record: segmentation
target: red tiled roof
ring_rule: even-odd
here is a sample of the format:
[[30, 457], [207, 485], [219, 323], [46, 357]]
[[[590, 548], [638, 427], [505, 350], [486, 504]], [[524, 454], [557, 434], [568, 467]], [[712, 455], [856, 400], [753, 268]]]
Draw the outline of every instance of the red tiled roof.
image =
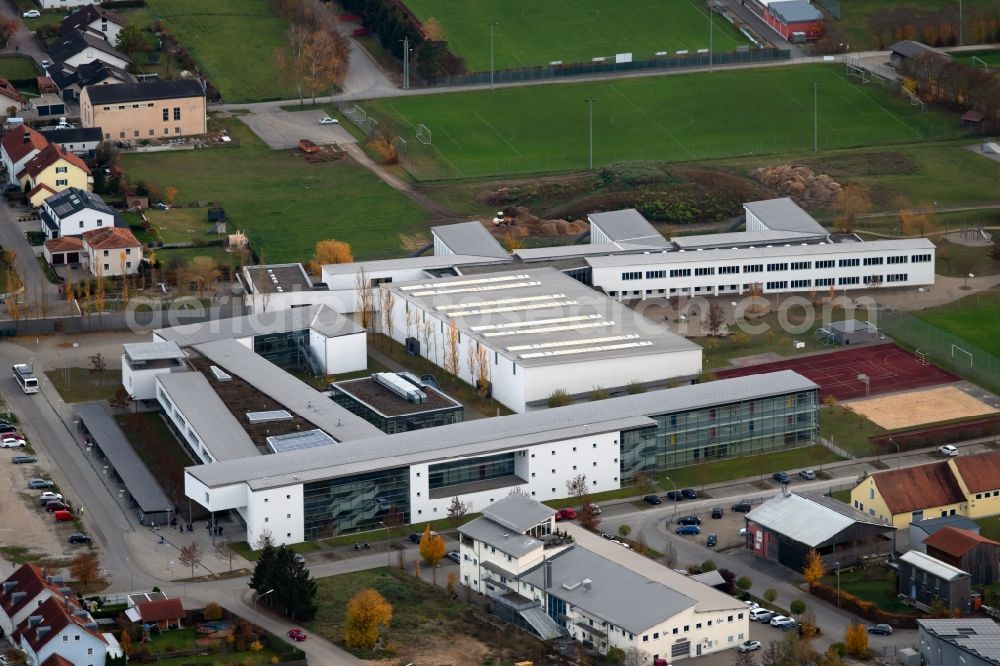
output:
[[71, 236], [63, 236], [53, 239], [44, 241], [44, 247], [51, 253], [70, 252], [82, 250], [83, 243], [79, 237]]
[[145, 622], [156, 622], [168, 620], [175, 620], [185, 617], [185, 612], [182, 604], [179, 599], [164, 599], [151, 601], [141, 602], [137, 604], [141, 619]]
[[[40, 151], [49, 145], [47, 140], [39, 133], [26, 125], [23, 125], [10, 129], [0, 142], [4, 150], [13, 162], [17, 162], [30, 152], [36, 150]], [[28, 140], [25, 141], [24, 134], [28, 134]]]
[[40, 664], [42, 666], [74, 666], [74, 664], [58, 654], [54, 653]]
[[[22, 565], [0, 584], [0, 606], [9, 618], [17, 614], [27, 604], [32, 601], [47, 587], [55, 591], [55, 587], [46, 582], [45, 577], [41, 569], [32, 563]], [[15, 602], [14, 594], [23, 591], [23, 597], [19, 596]]]
[[23, 98], [13, 85], [5, 79], [0, 78], [0, 93], [18, 102], [23, 102]]
[[108, 227], [84, 232], [82, 235], [83, 240], [93, 249], [115, 249], [135, 247], [142, 245], [128, 228]]
[[971, 456], [959, 456], [952, 460], [961, 478], [970, 492], [975, 493], [1000, 489], [1000, 450]]
[[[102, 642], [106, 642], [100, 632], [94, 627], [85, 626], [93, 620], [88, 614], [82, 617], [73, 614], [79, 607], [58, 597], [51, 597], [40, 606], [17, 627], [25, 640], [31, 647], [35, 654], [51, 640], [71, 624], [76, 624], [83, 630]], [[41, 616], [41, 622], [32, 627], [30, 621], [31, 616]], [[38, 630], [44, 627], [48, 628], [47, 632]]]
[[46, 190], [52, 194], [58, 193], [45, 183], [40, 183], [26, 193], [26, 197], [29, 201], [34, 198], [35, 194], [36, 194], [42, 190]]
[[1000, 543], [967, 530], [950, 527], [944, 527], [922, 541], [927, 546], [943, 552], [954, 557], [961, 557], [980, 544], [989, 544], [1000, 548]]
[[947, 461], [943, 461], [918, 466], [882, 472], [873, 475], [873, 480], [892, 515], [916, 510], [963, 502], [965, 497]]
[[30, 176], [36, 176], [50, 166], [61, 160], [64, 160], [90, 174], [90, 171], [85, 162], [75, 154], [63, 151], [57, 144], [47, 144], [38, 154], [33, 157], [25, 164], [24, 169], [16, 176], [19, 178], [26, 174]]

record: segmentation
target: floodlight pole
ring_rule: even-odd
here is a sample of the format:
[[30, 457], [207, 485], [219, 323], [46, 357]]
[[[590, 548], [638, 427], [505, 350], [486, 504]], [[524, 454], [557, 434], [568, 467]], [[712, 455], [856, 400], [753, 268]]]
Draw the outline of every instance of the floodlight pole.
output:
[[493, 90], [494, 86], [494, 73], [495, 69], [494, 64], [494, 32], [498, 22], [495, 20], [490, 22], [490, 89]]
[[814, 152], [818, 152], [818, 82], [814, 82], [814, 142], [813, 148]]
[[379, 524], [385, 529], [386, 533], [387, 567], [391, 567], [391, 534], [388, 526], [384, 522], [380, 521]]
[[403, 43], [403, 89], [409, 89], [409, 56], [410, 52], [408, 36], [401, 40]]
[[964, 45], [963, 4], [963, 0], [959, 0], [959, 46]]
[[588, 103], [589, 127], [589, 169], [593, 169], [593, 123], [592, 106], [595, 99], [589, 98], [591, 99], [584, 100]]
[[713, 6], [711, 2], [709, 2], [708, 9], [710, 28], [709, 53], [709, 69], [710, 73], [713, 72], [713, 58], [714, 18], [713, 14], [714, 12]]
[[895, 446], [897, 451], [897, 469], [901, 469], [901, 449], [898, 443], [891, 437], [889, 437], [889, 442]]

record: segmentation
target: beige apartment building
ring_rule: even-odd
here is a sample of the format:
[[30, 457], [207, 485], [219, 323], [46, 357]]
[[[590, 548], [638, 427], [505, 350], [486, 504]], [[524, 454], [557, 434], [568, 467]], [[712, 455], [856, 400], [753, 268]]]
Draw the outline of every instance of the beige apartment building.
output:
[[80, 94], [80, 107], [81, 121], [84, 127], [101, 127], [104, 140], [117, 141], [164, 139], [203, 134], [207, 133], [206, 97], [200, 82], [188, 79], [180, 80], [93, 86], [86, 86]]

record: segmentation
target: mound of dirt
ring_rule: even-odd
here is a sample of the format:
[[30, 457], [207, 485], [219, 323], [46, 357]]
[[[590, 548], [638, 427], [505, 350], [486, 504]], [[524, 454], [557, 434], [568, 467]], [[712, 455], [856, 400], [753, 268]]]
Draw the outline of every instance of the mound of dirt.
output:
[[509, 234], [517, 237], [534, 236], [552, 237], [569, 235], [574, 236], [585, 231], [589, 228], [588, 223], [582, 220], [568, 221], [564, 219], [541, 219], [522, 206], [515, 206], [503, 209], [504, 214], [510, 219], [513, 224], [509, 226], [499, 227], [502, 234]]
[[831, 205], [842, 189], [841, 185], [826, 174], [816, 174], [810, 167], [799, 165], [780, 165], [768, 167], [760, 167], [749, 172], [750, 177], [802, 203]]

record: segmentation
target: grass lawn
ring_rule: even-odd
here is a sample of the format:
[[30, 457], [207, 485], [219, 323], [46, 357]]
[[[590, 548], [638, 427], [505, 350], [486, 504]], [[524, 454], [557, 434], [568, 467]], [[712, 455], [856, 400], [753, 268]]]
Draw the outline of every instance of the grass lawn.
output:
[[[913, 608], [905, 605], [896, 599], [897, 575], [895, 571], [876, 568], [846, 572], [840, 572], [840, 589], [844, 592], [851, 593], [859, 598], [873, 602], [885, 612], [910, 614], [915, 612]], [[837, 587], [837, 575], [824, 577], [823, 582], [835, 588]]]
[[[813, 83], [819, 83], [819, 145], [823, 150], [853, 146], [917, 141], [956, 136], [955, 118], [938, 112], [918, 113], [904, 100], [876, 87], [858, 85], [845, 79], [839, 67], [818, 65], [682, 75], [396, 98], [362, 103], [381, 123], [395, 123], [408, 143], [409, 166], [419, 178], [466, 177], [587, 168], [588, 160], [588, 106], [583, 100], [593, 98], [593, 148], [595, 165], [630, 159], [689, 161], [740, 155], [811, 151], [813, 143]], [[415, 140], [415, 125], [423, 123], [431, 130], [433, 146]]]
[[215, 225], [207, 221], [208, 208], [185, 208], [165, 210], [149, 209], [144, 212], [151, 224], [158, 232], [161, 240], [166, 243], [195, 242], [215, 239], [219, 237], [214, 231]]
[[919, 318], [969, 342], [973, 345], [995, 356], [1000, 357], [1000, 338], [997, 334], [997, 323], [1000, 319], [1000, 291], [995, 290], [978, 295], [968, 296], [957, 302], [937, 308], [916, 313]]
[[[852, 51], [871, 49], [878, 46], [869, 23], [869, 18], [873, 13], [905, 7], [914, 9], [923, 14], [936, 11], [948, 4], [938, 0], [850, 0], [841, 2], [842, 16], [841, 21], [831, 21], [834, 27], [843, 31]], [[973, 43], [975, 36], [972, 27], [972, 19], [977, 10], [989, 8], [995, 0], [964, 0], [965, 32], [965, 43]]]
[[[568, 63], [590, 62], [594, 57], [606, 57], [628, 52], [637, 60], [654, 57], [656, 52], [686, 50], [692, 52], [709, 47], [710, 29], [706, 6], [693, 0], [676, 0], [661, 3], [644, 0], [619, 0], [611, 4], [597, 0], [584, 0], [537, 3], [530, 0], [406, 0], [405, 4], [424, 22], [432, 17], [438, 20], [446, 32], [450, 49], [465, 59], [468, 71], [488, 71], [490, 67], [490, 20], [498, 22], [494, 31], [494, 60], [496, 69], [542, 66], [556, 60]], [[713, 47], [717, 52], [732, 52], [738, 44], [749, 44], [748, 40], [721, 16], [715, 15]]]
[[158, 412], [138, 412], [116, 415], [115, 419], [133, 445], [134, 449], [152, 474], [159, 482], [166, 494], [178, 507], [182, 507], [182, 518], [187, 519], [186, 507], [190, 504], [193, 520], [200, 520], [208, 517], [208, 512], [197, 503], [188, 501], [184, 492], [184, 468], [196, 464], [173, 434]]
[[[210, 664], [227, 663], [242, 664], [246, 663], [255, 664], [270, 664], [272, 657], [280, 657], [280, 652], [269, 647], [265, 647], [260, 652], [253, 652], [248, 650], [240, 652], [234, 651], [225, 653], [224, 658], [222, 654], [189, 656], [158, 660], [156, 664], [169, 664], [175, 666], [183, 666], [189, 664]], [[180, 629], [162, 633], [154, 634], [150, 642], [142, 644], [141, 647], [148, 650], [152, 655], [194, 649], [200, 647], [196, 642], [197, 634], [195, 627], [185, 627]]]
[[[231, 543], [231, 547], [233, 551], [249, 561], [253, 562], [257, 560], [260, 551], [256, 551], [245, 541]], [[313, 542], [302, 542], [288, 546], [289, 549], [297, 553], [304, 553], [315, 552], [321, 548]]]
[[37, 77], [40, 73], [33, 60], [21, 57], [10, 56], [8, 57], [0, 57], [0, 78], [9, 79], [25, 79]]
[[[413, 649], [419, 645], [447, 641], [449, 637], [467, 633], [469, 605], [457, 598], [453, 599], [444, 590], [417, 580], [412, 576], [393, 569], [380, 568], [371, 570], [318, 579], [318, 594], [316, 600], [319, 610], [315, 620], [307, 624], [307, 630], [342, 645], [346, 608], [351, 597], [364, 588], [374, 588], [394, 607], [391, 623], [379, 633], [381, 637], [396, 648], [398, 657], [405, 657], [408, 648]], [[372, 658], [383, 658], [389, 655], [351, 649], [357, 656]], [[425, 570], [421, 575], [429, 576], [430, 572]]]
[[46, 375], [64, 400], [68, 403], [110, 399], [121, 385], [119, 381], [119, 373], [117, 369], [109, 368], [102, 373], [92, 373], [89, 368], [69, 368], [44, 371]]
[[[933, 241], [937, 247], [937, 260], [935, 266], [937, 274], [955, 277], [963, 277], [971, 273], [979, 276], [994, 275], [1000, 272], [1000, 262], [994, 261], [989, 255], [990, 247], [974, 247], [951, 242], [941, 237], [933, 237]], [[992, 232], [995, 236], [997, 231]]]
[[850, 497], [851, 493], [851, 489], [846, 489], [835, 491], [831, 493], [831, 497], [846, 504], [850, 504], [851, 502]]
[[205, 247], [181, 248], [164, 248], [155, 250], [156, 256], [161, 266], [170, 266], [175, 260], [182, 265], [188, 264], [195, 256], [208, 256], [215, 260], [220, 267], [231, 266], [238, 266], [240, 262], [237, 254], [227, 252], [223, 246], [203, 246]]
[[988, 67], [992, 69], [997, 73], [1000, 68], [1000, 51], [971, 51], [967, 52], [956, 52], [953, 56], [957, 59], [964, 62], [969, 65], [978, 69]]
[[[226, 207], [229, 230], [242, 230], [248, 234], [262, 261], [273, 263], [303, 260], [313, 255], [316, 241], [333, 237], [349, 243], [358, 259], [399, 256], [401, 249], [399, 234], [419, 233], [427, 228], [428, 214], [363, 168], [348, 160], [311, 165], [293, 151], [271, 151], [238, 119], [224, 119], [223, 124], [241, 145], [217, 149], [128, 155], [123, 158], [123, 166], [131, 182], [145, 180], [178, 188], [178, 201], [212, 200]], [[208, 227], [191, 221], [194, 231]]]
[[839, 405], [831, 406], [822, 406], [819, 411], [820, 431], [822, 436], [831, 441], [836, 445], [860, 457], [866, 457], [876, 454], [869, 443], [868, 437], [885, 432], [885, 430], [866, 418]]
[[1000, 540], [1000, 516], [992, 516], [978, 519], [975, 521], [980, 527], [982, 536], [995, 540]]
[[[691, 487], [699, 488], [707, 484], [754, 476], [769, 478], [771, 474], [777, 471], [785, 471], [791, 473], [803, 468], [811, 467], [815, 469], [822, 465], [841, 460], [826, 448], [819, 445], [805, 447], [719, 461], [665, 471], [655, 474], [660, 487], [664, 489]], [[673, 481], [672, 485], [665, 477]]]
[[213, 0], [209, 3], [199, 0], [148, 0], [145, 13], [151, 19], [160, 17], [182, 44], [187, 47], [212, 82], [221, 92], [226, 102], [255, 101], [295, 97], [294, 87], [289, 79], [277, 70], [272, 55], [275, 48], [284, 47], [287, 22], [269, 10], [267, 0]]

